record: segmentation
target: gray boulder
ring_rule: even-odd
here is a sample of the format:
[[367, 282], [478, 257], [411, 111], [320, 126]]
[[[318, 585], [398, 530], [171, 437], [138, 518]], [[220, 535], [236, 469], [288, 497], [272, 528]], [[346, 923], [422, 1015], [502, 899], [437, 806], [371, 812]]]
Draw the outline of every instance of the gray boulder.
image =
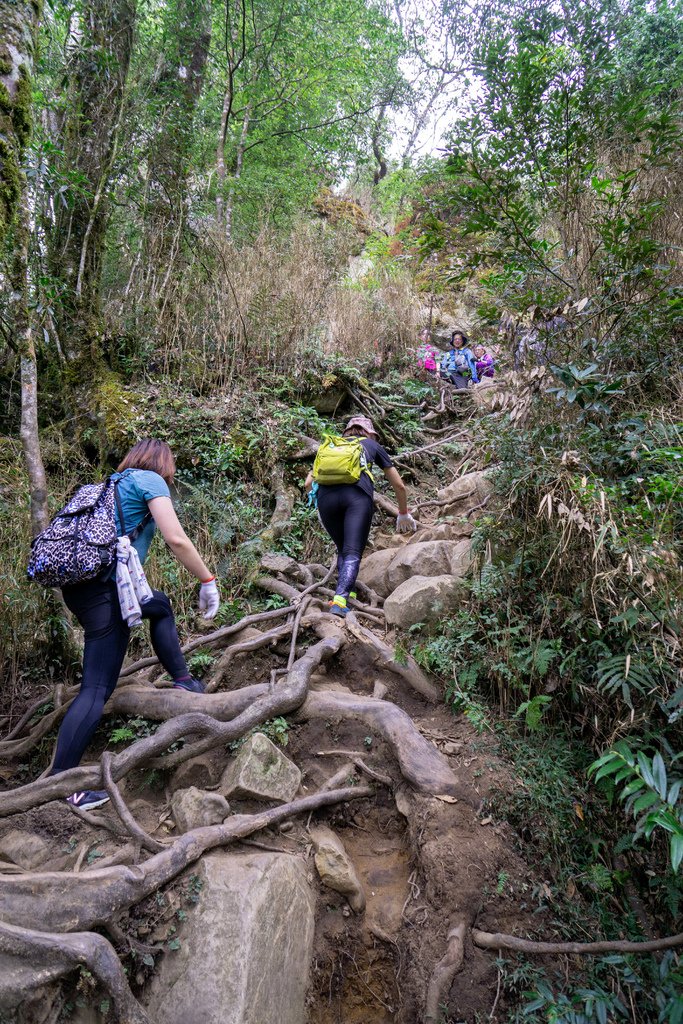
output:
[[245, 741], [234, 760], [224, 771], [220, 785], [220, 790], [225, 797], [248, 798], [287, 802], [292, 800], [298, 789], [301, 781], [301, 773], [297, 766], [283, 754], [281, 750], [262, 733], [256, 733]]
[[385, 601], [384, 608], [388, 624], [403, 628], [407, 628], [419, 622], [432, 622], [441, 619], [455, 609], [461, 602], [464, 590], [461, 577], [447, 574], [433, 577], [414, 576], [398, 586]]
[[414, 576], [432, 576], [449, 575], [464, 576], [468, 570], [471, 558], [471, 544], [470, 539], [464, 538], [458, 541], [446, 540], [423, 541], [406, 545], [398, 550], [390, 549], [372, 554], [362, 561], [359, 576], [362, 582], [376, 590], [380, 596], [386, 598], [402, 583]]
[[362, 583], [374, 590], [382, 597], [387, 596], [388, 592], [385, 586], [385, 578], [388, 567], [397, 553], [397, 549], [392, 547], [381, 550], [375, 551], [366, 556], [362, 560], [359, 573], [359, 578]]
[[322, 883], [329, 888], [345, 896], [352, 910], [357, 913], [363, 913], [366, 903], [366, 897], [352, 861], [348, 855], [340, 838], [329, 827], [319, 826], [309, 830], [315, 851], [315, 864]]
[[226, 798], [219, 793], [207, 792], [193, 787], [176, 791], [171, 798], [171, 808], [176, 825], [179, 831], [184, 832], [200, 827], [221, 823], [230, 814], [230, 808]]
[[468, 538], [458, 541], [439, 540], [423, 542], [408, 546], [400, 551], [392, 561], [385, 576], [385, 582], [390, 592], [406, 580], [416, 575], [435, 576], [447, 574], [461, 576], [465, 575], [469, 567], [471, 559], [471, 543]]
[[307, 1020], [306, 999], [314, 933], [315, 903], [302, 860], [290, 855], [262, 853], [240, 854], [217, 852], [204, 857], [192, 870], [201, 883], [199, 901], [179, 931], [180, 950], [164, 955], [150, 985], [148, 1008], [151, 1019], [168, 1024], [304, 1024]]
[[478, 505], [493, 492], [493, 485], [484, 471], [476, 471], [458, 478], [446, 487], [437, 492], [437, 499], [442, 500], [448, 500], [449, 504], [445, 508], [444, 514], [463, 514]]

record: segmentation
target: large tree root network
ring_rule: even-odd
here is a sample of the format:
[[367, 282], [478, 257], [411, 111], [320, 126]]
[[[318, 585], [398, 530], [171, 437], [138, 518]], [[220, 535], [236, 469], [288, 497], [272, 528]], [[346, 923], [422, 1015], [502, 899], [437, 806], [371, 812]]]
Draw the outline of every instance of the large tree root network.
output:
[[[0, 876], [0, 1012], [12, 1014], [35, 991], [82, 968], [90, 972], [110, 1000], [115, 1020], [129, 1024], [154, 1024], [133, 995], [114, 947], [97, 929], [105, 930], [116, 945], [121, 945], [121, 920], [134, 907], [169, 883], [210, 850], [225, 847], [300, 815], [309, 818], [319, 809], [373, 797], [378, 786], [388, 789], [402, 815], [410, 804], [428, 814], [428, 806], [456, 804], [461, 813], [475, 821], [481, 799], [399, 704], [433, 710], [440, 690], [412, 658], [398, 658], [387, 638], [381, 600], [365, 587], [343, 623], [327, 614], [325, 599], [332, 569], [268, 552], [269, 545], [287, 528], [294, 495], [278, 465], [271, 476], [277, 505], [270, 525], [246, 546], [261, 562], [255, 586], [285, 599], [286, 606], [252, 615], [191, 640], [184, 652], [202, 649], [217, 654], [203, 695], [187, 693], [165, 686], [156, 659], [150, 656], [127, 665], [104, 714], [138, 716], [159, 723], [157, 730], [116, 753], [105, 752], [98, 761], [0, 793], [0, 818], [28, 812], [82, 789], [107, 789], [112, 807], [105, 817], [74, 811], [88, 827], [108, 830], [114, 849], [99, 866], [84, 865], [85, 843], [72, 870], [21, 871], [6, 865]], [[172, 839], [149, 834], [126, 804], [124, 780], [138, 768], [173, 770], [193, 758], [235, 742], [269, 720], [292, 715], [294, 722], [359, 723], [380, 742], [386, 756], [381, 767], [368, 765], [365, 752], [340, 748], [313, 751], [331, 770], [316, 792], [252, 814], [232, 814], [221, 824], [193, 829]], [[471, 948], [537, 953], [649, 952], [683, 945], [683, 934], [649, 942], [545, 943], [476, 929], [471, 915], [454, 906], [442, 923], [445, 947], [426, 977], [419, 1018], [427, 1024], [436, 1022]], [[26, 758], [58, 725], [77, 690], [57, 688], [52, 711], [42, 714], [46, 700], [35, 702], [0, 743], [0, 758]], [[354, 661], [354, 652], [382, 675], [373, 696], [357, 694], [340, 667]], [[261, 666], [268, 650], [278, 658], [241, 688], [228, 689], [236, 667], [258, 651]], [[351, 389], [358, 405], [384, 417], [386, 400], [355, 382]], [[454, 399], [443, 391], [437, 408], [426, 412], [426, 419], [439, 417]], [[354, 767], [370, 781], [365, 785], [344, 785]], [[450, 435], [405, 455], [407, 461], [451, 439]], [[336, 665], [337, 682], [328, 684], [324, 663]], [[383, 697], [392, 686], [395, 703]]]

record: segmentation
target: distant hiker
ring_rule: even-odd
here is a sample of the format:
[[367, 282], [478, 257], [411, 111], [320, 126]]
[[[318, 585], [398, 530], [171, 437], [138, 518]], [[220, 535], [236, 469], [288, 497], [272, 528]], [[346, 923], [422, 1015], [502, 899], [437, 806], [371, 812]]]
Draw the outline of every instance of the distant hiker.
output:
[[421, 331], [419, 336], [420, 342], [417, 352], [417, 361], [418, 367], [432, 373], [436, 373], [437, 369], [437, 362], [436, 351], [431, 342], [431, 333], [427, 327]]
[[[52, 774], [56, 774], [79, 764], [100, 720], [105, 704], [115, 689], [128, 645], [130, 628], [123, 616], [115, 568], [109, 568], [100, 576], [63, 587], [64, 601], [84, 629], [84, 657], [80, 691], [66, 713], [59, 730]], [[205, 619], [212, 619], [218, 611], [220, 599], [215, 579], [186, 535], [175, 513], [169, 491], [175, 472], [175, 461], [169, 445], [159, 440], [145, 438], [132, 447], [112, 477], [117, 493], [116, 523], [119, 535], [128, 534], [141, 564], [145, 561], [157, 525], [173, 556], [201, 583], [198, 599], [199, 609]], [[191, 675], [181, 650], [173, 612], [168, 597], [162, 591], [150, 590], [151, 597], [138, 605], [139, 616], [149, 620], [152, 647], [176, 688], [197, 693], [205, 692], [203, 684]], [[110, 799], [105, 791], [80, 791], [68, 797], [68, 802], [83, 809], [99, 806]], [[133, 560], [130, 576], [134, 576], [137, 562]], [[122, 546], [119, 542], [118, 555], [121, 559]]]
[[387, 453], [377, 440], [377, 433], [370, 418], [356, 415], [348, 421], [343, 437], [329, 436], [318, 449], [313, 469], [308, 475], [305, 483], [306, 491], [316, 496], [320, 520], [337, 548], [338, 581], [335, 596], [330, 605], [331, 614], [344, 617], [347, 613], [347, 599], [356, 596], [354, 589], [362, 555], [367, 543], [372, 520], [374, 484], [370, 469], [373, 462], [382, 469], [396, 496], [399, 512], [396, 522], [396, 530], [400, 533], [413, 532], [418, 526], [408, 511], [406, 487]]
[[474, 355], [472, 351], [468, 346], [468, 340], [465, 334], [459, 331], [454, 331], [451, 337], [451, 344], [450, 349], [441, 359], [441, 377], [450, 381], [458, 389], [464, 389], [468, 387], [468, 377], [475, 383], [479, 382]]
[[483, 345], [478, 345], [474, 347], [474, 353], [476, 361], [476, 368], [477, 374], [480, 379], [485, 376], [492, 378], [494, 374], [495, 361], [493, 356], [489, 353]]

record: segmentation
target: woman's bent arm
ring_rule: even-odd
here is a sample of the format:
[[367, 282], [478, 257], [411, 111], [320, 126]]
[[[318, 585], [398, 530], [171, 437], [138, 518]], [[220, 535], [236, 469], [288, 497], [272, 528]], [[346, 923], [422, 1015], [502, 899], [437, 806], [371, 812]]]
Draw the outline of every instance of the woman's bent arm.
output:
[[180, 563], [202, 583], [214, 577], [181, 526], [169, 497], [158, 497], [150, 500], [148, 506], [156, 524], [169, 548]]
[[392, 487], [396, 496], [399, 512], [402, 516], [407, 513], [407, 490], [405, 485], [402, 480], [400, 474], [393, 466], [384, 470], [385, 477]]

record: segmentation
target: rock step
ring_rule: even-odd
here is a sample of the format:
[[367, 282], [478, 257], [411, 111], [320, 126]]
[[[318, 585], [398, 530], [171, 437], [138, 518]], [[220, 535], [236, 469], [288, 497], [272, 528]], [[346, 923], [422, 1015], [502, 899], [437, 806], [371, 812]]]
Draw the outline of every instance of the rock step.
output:
[[191, 871], [198, 879], [199, 901], [179, 930], [180, 949], [164, 955], [150, 985], [147, 1008], [153, 1020], [170, 1024], [307, 1024], [306, 998], [315, 926], [315, 901], [302, 859], [288, 854], [216, 852], [204, 857]]

